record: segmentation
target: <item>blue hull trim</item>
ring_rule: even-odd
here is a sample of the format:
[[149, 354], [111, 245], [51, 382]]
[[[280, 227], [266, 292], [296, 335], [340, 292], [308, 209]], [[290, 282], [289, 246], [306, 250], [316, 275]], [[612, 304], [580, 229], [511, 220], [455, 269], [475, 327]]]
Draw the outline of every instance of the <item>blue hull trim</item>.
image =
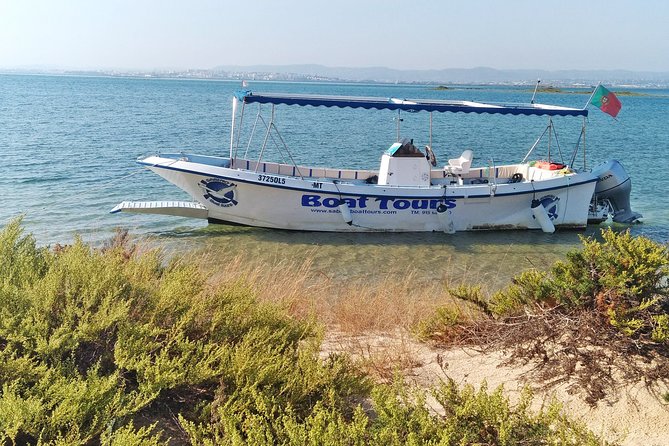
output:
[[[259, 186], [304, 192], [314, 192], [314, 188], [300, 188], [270, 183], [259, 182], [242, 179], [235, 177], [216, 174], [210, 174], [197, 171], [167, 166], [158, 165], [137, 161], [137, 163], [148, 167], [157, 168], [204, 176], [255, 185]], [[593, 178], [589, 180], [570, 184], [566, 186], [560, 186], [547, 188], [535, 189], [528, 191], [505, 193], [496, 193], [494, 197], [536, 194], [566, 188], [573, 187], [598, 181], [598, 178]], [[492, 196], [490, 194], [472, 195], [452, 195], [446, 196], [442, 194], [441, 195], [429, 196], [399, 195], [391, 195], [395, 198], [414, 199], [465, 199], [488, 198]], [[325, 191], [319, 190], [320, 192], [335, 195], [357, 197], [361, 196], [378, 198], [388, 197], [388, 194], [368, 194], [350, 193], [334, 191]], [[277, 176], [286, 177], [283, 175], [275, 175]]]

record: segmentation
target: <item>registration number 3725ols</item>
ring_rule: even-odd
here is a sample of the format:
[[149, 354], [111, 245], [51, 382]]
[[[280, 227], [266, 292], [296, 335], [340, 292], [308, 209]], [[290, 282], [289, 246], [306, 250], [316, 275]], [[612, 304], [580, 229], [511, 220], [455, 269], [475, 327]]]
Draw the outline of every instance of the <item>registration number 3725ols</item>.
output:
[[264, 175], [260, 174], [262, 175], [258, 175], [258, 181], [270, 183], [281, 184], [285, 184], [285, 178], [282, 178]]

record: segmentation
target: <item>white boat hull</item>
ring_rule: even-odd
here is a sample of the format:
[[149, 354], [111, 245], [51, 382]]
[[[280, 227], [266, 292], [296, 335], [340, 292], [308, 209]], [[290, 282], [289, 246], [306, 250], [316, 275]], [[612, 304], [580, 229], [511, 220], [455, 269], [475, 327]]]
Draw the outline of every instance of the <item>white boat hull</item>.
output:
[[557, 176], [539, 181], [526, 181], [514, 183], [492, 181], [488, 184], [441, 184], [415, 187], [368, 184], [364, 182], [263, 173], [261, 169], [253, 170], [225, 167], [227, 159], [221, 158], [221, 164], [196, 162], [185, 156], [180, 158], [154, 156], [139, 162], [186, 192], [205, 207], [210, 220], [253, 226], [294, 230], [348, 232], [385, 232], [456, 231], [518, 229], [543, 229], [532, 210], [532, 200], [539, 200], [546, 210], [547, 216], [555, 227], [583, 228], [587, 225], [589, 207], [598, 177], [588, 172]]

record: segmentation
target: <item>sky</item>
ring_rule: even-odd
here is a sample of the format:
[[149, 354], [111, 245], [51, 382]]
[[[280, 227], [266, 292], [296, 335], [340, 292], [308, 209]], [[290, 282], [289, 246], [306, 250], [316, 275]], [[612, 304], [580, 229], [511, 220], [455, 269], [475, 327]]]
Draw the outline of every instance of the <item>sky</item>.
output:
[[669, 72], [669, 0], [569, 0], [551, 1], [527, 0], [312, 0], [0, 0], [0, 68], [121, 69], [130, 70], [207, 69], [222, 65], [271, 65], [318, 64], [335, 67], [365, 67], [380, 66], [399, 69], [431, 69], [489, 67], [500, 69], [616, 69]]

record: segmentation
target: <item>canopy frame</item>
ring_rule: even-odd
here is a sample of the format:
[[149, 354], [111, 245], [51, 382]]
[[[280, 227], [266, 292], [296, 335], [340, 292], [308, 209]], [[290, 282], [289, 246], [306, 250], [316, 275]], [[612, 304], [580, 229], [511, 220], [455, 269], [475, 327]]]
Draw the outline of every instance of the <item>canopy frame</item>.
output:
[[320, 95], [261, 93], [255, 93], [248, 90], [235, 92], [235, 97], [241, 102], [247, 104], [255, 103], [281, 105], [314, 106], [373, 109], [382, 110], [398, 110], [410, 112], [426, 111], [431, 112], [450, 112], [502, 114], [536, 116], [587, 116], [589, 111], [585, 108], [575, 108], [535, 103], [528, 104], [502, 103], [486, 103], [470, 101], [461, 101], [426, 99], [409, 99]]
[[[421, 111], [429, 111], [429, 145], [432, 146], [432, 112], [440, 112], [540, 116], [549, 116], [548, 125], [529, 150], [522, 162], [527, 160], [548, 131], [548, 156], [550, 161], [550, 145], [553, 132], [562, 159], [562, 154], [552, 120], [552, 116], [583, 116], [583, 127], [569, 164], [573, 165], [582, 138], [583, 141], [584, 163], [585, 169], [585, 124], [588, 113], [587, 108], [574, 108], [536, 103], [524, 104], [502, 103], [487, 103], [468, 101], [432, 100], [415, 100], [390, 98], [341, 96], [323, 95], [259, 93], [246, 90], [242, 90], [235, 93], [233, 100], [233, 109], [230, 152], [231, 161], [235, 157], [239, 148], [239, 141], [244, 112], [246, 104], [258, 104], [258, 112], [244, 157], [248, 155], [249, 148], [259, 120], [266, 130], [256, 167], [261, 161], [269, 139], [275, 143], [281, 153], [281, 146], [285, 149], [292, 163], [298, 170], [298, 175], [302, 175], [286, 143], [276, 127], [274, 110], [276, 105], [319, 106], [345, 108], [356, 108], [397, 111], [397, 137], [399, 142], [402, 111], [413, 113]], [[269, 123], [261, 115], [262, 104], [269, 104], [271, 108]], [[239, 101], [241, 104], [241, 114], [238, 125], [236, 120]], [[278, 144], [272, 133], [272, 129], [279, 139]]]

